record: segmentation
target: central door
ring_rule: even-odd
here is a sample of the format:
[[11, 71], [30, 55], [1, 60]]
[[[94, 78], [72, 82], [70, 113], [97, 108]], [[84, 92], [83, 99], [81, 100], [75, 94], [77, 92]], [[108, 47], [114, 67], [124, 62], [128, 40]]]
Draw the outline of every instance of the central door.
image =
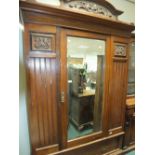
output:
[[99, 34], [73, 30], [65, 29], [61, 29], [60, 32], [60, 104], [61, 130], [60, 128], [62, 134], [60, 138], [62, 143], [61, 144], [62, 148], [71, 147], [80, 144], [91, 141], [95, 139], [100, 138], [106, 135], [107, 123], [107, 119], [105, 119], [107, 115], [106, 96], [105, 98], [108, 88], [108, 75], [107, 64], [106, 62], [108, 59], [109, 38], [105, 36]]

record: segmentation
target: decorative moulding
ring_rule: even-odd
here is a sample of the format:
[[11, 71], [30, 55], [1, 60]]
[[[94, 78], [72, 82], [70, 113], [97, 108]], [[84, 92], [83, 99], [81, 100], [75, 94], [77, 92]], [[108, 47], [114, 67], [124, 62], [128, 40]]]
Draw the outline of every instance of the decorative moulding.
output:
[[126, 57], [126, 45], [122, 44], [117, 44], [119, 43], [115, 44], [114, 55], [114, 56], [119, 57]]
[[38, 33], [31, 33], [31, 50], [34, 51], [52, 51], [52, 39], [51, 35]]
[[61, 7], [69, 8], [72, 9], [77, 10], [78, 8], [78, 11], [85, 11], [91, 13], [98, 14], [96, 15], [101, 15], [107, 17], [111, 19], [115, 19], [116, 20], [118, 16], [122, 14], [123, 12], [119, 10], [116, 9], [113, 5], [108, 2], [104, 0], [60, 0], [61, 2]]

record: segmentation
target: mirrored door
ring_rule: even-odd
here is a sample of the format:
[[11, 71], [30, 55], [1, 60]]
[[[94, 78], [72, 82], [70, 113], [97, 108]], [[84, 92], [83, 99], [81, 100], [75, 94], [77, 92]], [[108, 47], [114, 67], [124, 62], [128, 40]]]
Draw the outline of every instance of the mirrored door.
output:
[[[66, 114], [66, 121], [62, 119], [62, 123], [67, 123], [65, 127], [66, 127], [66, 140], [70, 141], [83, 139], [89, 137], [94, 134], [99, 132], [102, 133], [104, 125], [104, 120], [103, 118], [105, 110], [104, 102], [105, 86], [105, 80], [106, 58], [107, 42], [106, 38], [101, 35], [94, 34], [77, 31], [68, 30], [64, 32], [62, 36], [65, 40], [61, 39], [61, 62], [61, 79], [61, 97], [66, 99], [64, 105], [64, 111]], [[65, 86], [63, 82], [67, 83]]]

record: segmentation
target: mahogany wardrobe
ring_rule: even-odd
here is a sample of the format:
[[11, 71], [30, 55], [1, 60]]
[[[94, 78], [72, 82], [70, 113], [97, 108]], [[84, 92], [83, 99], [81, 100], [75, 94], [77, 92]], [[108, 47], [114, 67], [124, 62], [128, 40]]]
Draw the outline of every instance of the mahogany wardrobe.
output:
[[60, 6], [56, 6], [40, 3], [34, 0], [25, 0], [19, 2], [20, 8], [20, 18], [24, 26], [24, 57], [26, 70], [27, 88], [27, 106], [29, 125], [29, 132], [31, 145], [32, 155], [92, 155], [115, 154], [123, 154], [124, 150], [129, 150], [134, 148], [134, 144], [128, 147], [125, 139], [126, 129], [125, 123], [126, 121], [126, 102], [128, 83], [128, 67], [130, 46], [134, 25], [119, 21], [117, 17], [123, 13], [107, 1], [103, 0], [60, 0]]

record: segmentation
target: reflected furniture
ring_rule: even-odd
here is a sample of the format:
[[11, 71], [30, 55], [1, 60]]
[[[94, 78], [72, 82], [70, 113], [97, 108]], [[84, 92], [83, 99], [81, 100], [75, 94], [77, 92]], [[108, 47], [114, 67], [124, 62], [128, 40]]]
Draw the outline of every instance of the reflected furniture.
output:
[[126, 104], [126, 113], [125, 128], [125, 135], [124, 137], [123, 148], [126, 149], [131, 146], [135, 143], [135, 99], [133, 98], [128, 98]]
[[84, 74], [85, 70], [84, 68], [79, 68], [71, 67], [70, 65], [68, 74], [69, 76], [69, 80], [71, 80], [70, 87], [69, 104], [69, 115], [71, 122], [79, 129], [77, 130], [81, 130], [86, 126], [91, 125], [93, 122], [93, 110], [94, 104], [95, 90], [91, 89], [86, 89], [84, 84], [86, 81], [86, 75]]
[[83, 90], [85, 91], [81, 94], [75, 95], [72, 96], [71, 101], [71, 111], [70, 118], [74, 125], [80, 130], [84, 129], [83, 128], [93, 124], [93, 113], [94, 103], [94, 99], [95, 95], [94, 90]]
[[[129, 131], [125, 127], [126, 118], [125, 114], [126, 110], [126, 98], [128, 83], [128, 67], [131, 33], [135, 28], [133, 24], [122, 22], [118, 18], [123, 12], [117, 9], [107, 1], [103, 0], [61, 0], [61, 5], [58, 7], [37, 2], [36, 0], [20, 0], [20, 19], [24, 26], [24, 57], [26, 70], [27, 88], [27, 103], [29, 126], [30, 140], [32, 155], [92, 155], [115, 154], [120, 154], [124, 152], [123, 145], [125, 133]], [[105, 50], [100, 46], [96, 47], [96, 50], [102, 51], [103, 55], [100, 57], [100, 51], [96, 59], [97, 64], [96, 81], [92, 82], [92, 88], [90, 89], [84, 89], [81, 95], [75, 93], [69, 98], [70, 91], [68, 91], [72, 84], [73, 80], [69, 79], [68, 72], [68, 46], [72, 43], [67, 40], [68, 37], [84, 38], [95, 41], [91, 45], [95, 46], [98, 42], [102, 42], [103, 47], [105, 44]], [[69, 116], [75, 121], [78, 127], [89, 122], [93, 122], [93, 130], [90, 134], [77, 137], [73, 139], [68, 139]], [[82, 63], [83, 59], [73, 60], [70, 63]], [[88, 95], [87, 91], [94, 88], [96, 92]], [[74, 102], [72, 108], [72, 115], [70, 112], [70, 102]], [[91, 53], [90, 50], [85, 52], [91, 56]], [[135, 139], [131, 136], [130, 143]], [[81, 46], [82, 48], [86, 50], [86, 46]], [[74, 51], [76, 51], [80, 47], [76, 47]], [[75, 111], [76, 107], [80, 109]], [[127, 111], [131, 112], [127, 107]]]
[[134, 98], [135, 90], [135, 36], [133, 33], [130, 41], [130, 44], [129, 49], [130, 47], [129, 58], [128, 73], [128, 90], [127, 94], [128, 96], [132, 96], [132, 98]]
[[126, 150], [133, 147], [135, 143], [135, 36], [133, 33], [132, 36], [130, 40], [130, 46], [129, 57], [128, 74], [128, 87], [126, 103], [126, 108], [125, 125], [125, 133], [123, 143], [123, 149]]

